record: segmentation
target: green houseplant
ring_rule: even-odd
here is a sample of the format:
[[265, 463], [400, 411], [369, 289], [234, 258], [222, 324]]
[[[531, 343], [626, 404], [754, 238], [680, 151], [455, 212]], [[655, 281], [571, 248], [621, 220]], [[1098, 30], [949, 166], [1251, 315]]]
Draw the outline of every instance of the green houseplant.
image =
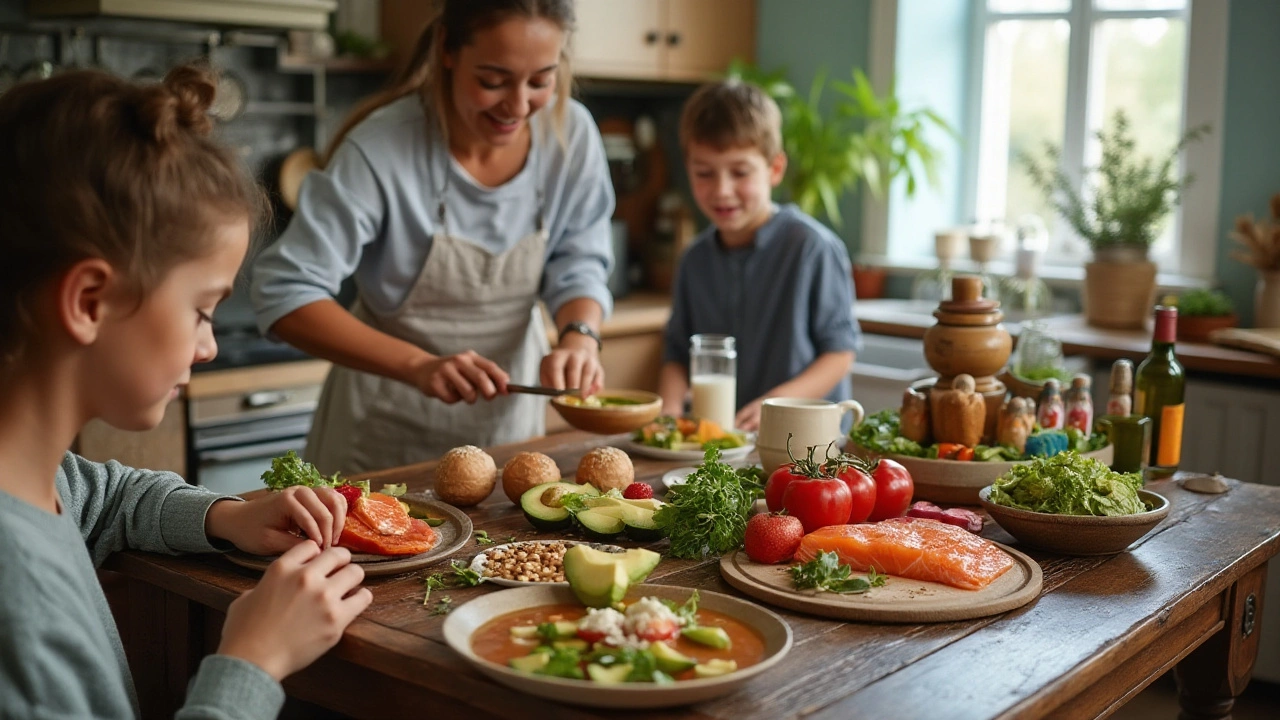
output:
[[809, 215], [824, 215], [836, 228], [844, 224], [839, 209], [840, 197], [863, 181], [877, 198], [884, 198], [895, 179], [904, 178], [906, 196], [913, 197], [923, 178], [932, 186], [938, 185], [939, 150], [925, 138], [930, 127], [954, 134], [948, 123], [928, 108], [905, 109], [892, 90], [878, 96], [862, 70], [854, 68], [851, 82], [837, 80], [830, 83], [836, 94], [830, 111], [823, 109], [823, 98], [828, 86], [826, 71], [817, 72], [807, 94], [802, 94], [786, 79], [784, 70], [765, 72], [747, 63], [735, 62], [728, 76], [759, 85], [779, 104], [783, 117], [782, 140], [789, 162], [783, 187], [788, 199]]
[[1142, 328], [1154, 303], [1156, 267], [1148, 258], [1149, 249], [1158, 237], [1164, 221], [1177, 204], [1193, 176], [1176, 176], [1179, 154], [1188, 143], [1196, 141], [1209, 131], [1207, 125], [1190, 129], [1163, 158], [1139, 156], [1126, 113], [1117, 110], [1109, 127], [1096, 133], [1102, 149], [1099, 165], [1086, 169], [1086, 189], [1078, 190], [1061, 166], [1061, 149], [1047, 142], [1043, 162], [1025, 154], [1020, 158], [1032, 183], [1042, 191], [1075, 232], [1087, 241], [1095, 256], [1087, 265], [1083, 297], [1085, 314], [1090, 324], [1106, 327]]
[[1219, 290], [1195, 289], [1180, 296], [1177, 301], [1178, 314], [1177, 323], [1177, 337], [1180, 342], [1209, 342], [1211, 333], [1219, 328], [1235, 327], [1238, 321], [1231, 299]]

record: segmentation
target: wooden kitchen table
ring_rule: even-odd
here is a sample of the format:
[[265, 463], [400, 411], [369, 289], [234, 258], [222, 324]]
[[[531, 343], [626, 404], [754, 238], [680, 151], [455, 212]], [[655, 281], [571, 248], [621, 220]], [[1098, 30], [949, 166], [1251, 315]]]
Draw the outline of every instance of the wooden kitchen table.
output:
[[[423, 572], [367, 581], [376, 600], [331, 653], [284, 683], [292, 696], [360, 718], [608, 718], [625, 717], [742, 718], [754, 717], [887, 718], [1091, 717], [1110, 713], [1171, 667], [1177, 667], [1184, 708], [1199, 717], [1223, 717], [1248, 681], [1257, 646], [1267, 560], [1280, 549], [1280, 489], [1231, 481], [1228, 494], [1213, 496], [1187, 492], [1174, 478], [1151, 485], [1173, 503], [1168, 519], [1128, 552], [1109, 557], [1073, 558], [1029, 551], [1045, 571], [1043, 596], [1021, 609], [981, 620], [920, 625], [846, 623], [775, 609], [793, 629], [795, 645], [782, 663], [735, 694], [688, 708], [646, 712], [599, 711], [548, 702], [497, 685], [471, 669], [442, 641], [442, 618], [423, 605]], [[109, 564], [131, 578], [126, 643], [146, 717], [170, 717], [202, 655], [215, 650], [225, 607], [242, 591], [252, 588], [257, 576], [217, 556], [172, 557], [127, 551]], [[539, 537], [500, 490], [469, 513], [476, 527], [499, 541]], [[568, 433], [491, 450], [499, 466], [521, 449], [550, 454], [568, 475], [585, 452], [610, 438]], [[650, 581], [738, 595], [719, 575], [717, 557], [698, 562], [664, 559]], [[373, 474], [374, 482], [407, 482], [412, 492], [429, 487], [433, 462]], [[636, 459], [637, 477], [655, 483], [676, 464]], [[483, 587], [433, 592], [431, 606], [447, 594], [455, 606], [498, 588]], [[998, 526], [989, 525], [983, 534], [997, 541], [1014, 542]], [[480, 548], [471, 542], [454, 557], [467, 560]], [[447, 560], [428, 570], [448, 572]]]

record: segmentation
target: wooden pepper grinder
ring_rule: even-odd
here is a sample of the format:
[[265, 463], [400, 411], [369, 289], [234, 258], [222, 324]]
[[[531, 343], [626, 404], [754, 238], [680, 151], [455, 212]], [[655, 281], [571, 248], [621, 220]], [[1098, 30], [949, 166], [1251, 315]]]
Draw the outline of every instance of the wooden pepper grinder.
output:
[[976, 385], [973, 377], [967, 374], [960, 374], [954, 378], [949, 390], [932, 390], [931, 395], [935, 401], [931, 419], [935, 442], [957, 443], [971, 448], [981, 443], [986, 419], [986, 405], [983, 396], [975, 392]]
[[899, 435], [923, 445], [929, 444], [930, 432], [929, 401], [923, 393], [908, 387], [904, 392], [900, 412], [900, 422]]
[[1034, 427], [1036, 420], [1036, 405], [1034, 401], [1028, 398], [1016, 397], [1005, 402], [1002, 407], [998, 425], [997, 438], [998, 444], [1016, 448], [1020, 452], [1025, 452], [1026, 442]]

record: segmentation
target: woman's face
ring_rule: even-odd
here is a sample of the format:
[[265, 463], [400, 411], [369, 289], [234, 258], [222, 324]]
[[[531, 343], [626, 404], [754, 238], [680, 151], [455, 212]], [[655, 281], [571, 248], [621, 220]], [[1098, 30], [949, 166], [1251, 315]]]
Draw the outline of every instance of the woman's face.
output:
[[565, 39], [564, 31], [552, 21], [541, 18], [515, 17], [475, 33], [470, 44], [463, 45], [456, 53], [445, 55], [444, 62], [452, 77], [452, 96], [459, 128], [451, 128], [456, 136], [492, 146], [505, 146], [522, 139], [525, 126], [532, 115], [551, 101], [556, 91], [556, 75]]

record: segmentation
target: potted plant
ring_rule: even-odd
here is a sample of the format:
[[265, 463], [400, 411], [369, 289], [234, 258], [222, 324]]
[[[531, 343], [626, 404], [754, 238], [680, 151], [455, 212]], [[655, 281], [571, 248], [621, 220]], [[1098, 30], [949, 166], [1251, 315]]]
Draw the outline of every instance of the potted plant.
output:
[[854, 68], [851, 82], [833, 81], [837, 99], [829, 112], [822, 109], [826, 84], [826, 71], [817, 72], [806, 95], [801, 95], [785, 78], [785, 71], [765, 72], [749, 64], [734, 62], [728, 76], [760, 85], [778, 104], [783, 116], [782, 139], [790, 163], [782, 186], [787, 198], [807, 214], [826, 217], [835, 228], [843, 224], [839, 208], [840, 197], [863, 180], [877, 198], [884, 197], [897, 177], [905, 178], [906, 197], [913, 197], [923, 175], [932, 187], [938, 184], [939, 151], [925, 139], [930, 126], [954, 135], [952, 128], [930, 108], [904, 109], [891, 87], [885, 95], [877, 95], [863, 71]]
[[1237, 218], [1232, 238], [1244, 246], [1244, 250], [1236, 249], [1231, 252], [1232, 257], [1255, 268], [1258, 272], [1254, 303], [1254, 326], [1260, 328], [1280, 328], [1280, 192], [1271, 198], [1270, 205], [1271, 220], [1255, 221], [1251, 215]]
[[1109, 130], [1104, 128], [1096, 134], [1101, 144], [1101, 160], [1096, 168], [1086, 168], [1084, 191], [1078, 190], [1061, 167], [1061, 149], [1047, 142], [1044, 162], [1025, 155], [1021, 159], [1033, 184], [1041, 190], [1073, 229], [1088, 242], [1095, 256], [1085, 267], [1085, 283], [1082, 298], [1086, 319], [1092, 325], [1116, 328], [1142, 328], [1155, 300], [1156, 265], [1148, 259], [1149, 249], [1158, 237], [1163, 223], [1192, 179], [1190, 175], [1180, 178], [1174, 174], [1181, 149], [1210, 131], [1206, 125], [1189, 130], [1162, 160], [1139, 156], [1126, 114], [1117, 110]]
[[1216, 290], [1198, 289], [1187, 292], [1178, 298], [1177, 336], [1178, 342], [1210, 342], [1210, 333], [1217, 329], [1237, 326], [1238, 321], [1232, 302], [1224, 293]]

